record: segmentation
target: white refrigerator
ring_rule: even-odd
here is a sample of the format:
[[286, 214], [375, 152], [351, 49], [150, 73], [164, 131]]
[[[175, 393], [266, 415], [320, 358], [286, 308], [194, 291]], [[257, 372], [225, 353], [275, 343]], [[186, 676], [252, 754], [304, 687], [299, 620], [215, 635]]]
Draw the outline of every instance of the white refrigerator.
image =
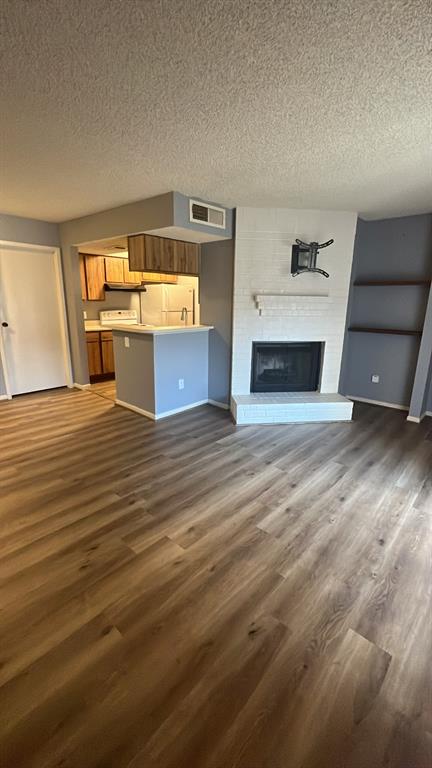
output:
[[146, 291], [140, 294], [141, 323], [146, 324], [159, 326], [170, 325], [194, 325], [194, 289], [186, 285], [155, 284], [146, 286]]

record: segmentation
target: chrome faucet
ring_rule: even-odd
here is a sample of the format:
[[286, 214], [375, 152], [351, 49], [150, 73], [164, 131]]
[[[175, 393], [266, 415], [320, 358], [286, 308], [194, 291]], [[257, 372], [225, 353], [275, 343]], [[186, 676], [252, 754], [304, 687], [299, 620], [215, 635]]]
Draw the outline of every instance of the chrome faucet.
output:
[[181, 311], [181, 321], [184, 321], [185, 325], [187, 324], [188, 315], [188, 311], [187, 307], [183, 307]]

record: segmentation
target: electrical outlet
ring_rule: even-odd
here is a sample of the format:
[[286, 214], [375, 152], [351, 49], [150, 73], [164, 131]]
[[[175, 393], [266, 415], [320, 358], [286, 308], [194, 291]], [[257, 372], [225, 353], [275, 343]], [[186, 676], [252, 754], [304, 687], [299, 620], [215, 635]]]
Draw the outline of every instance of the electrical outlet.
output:
[[129, 348], [130, 346], [130, 341], [129, 337], [124, 337], [124, 344], [126, 348]]
[[372, 383], [379, 383], [380, 380], [380, 376], [377, 374], [373, 374], [371, 378]]
[[184, 388], [184, 379], [179, 379], [178, 382], [178, 388], [179, 390], [183, 390]]

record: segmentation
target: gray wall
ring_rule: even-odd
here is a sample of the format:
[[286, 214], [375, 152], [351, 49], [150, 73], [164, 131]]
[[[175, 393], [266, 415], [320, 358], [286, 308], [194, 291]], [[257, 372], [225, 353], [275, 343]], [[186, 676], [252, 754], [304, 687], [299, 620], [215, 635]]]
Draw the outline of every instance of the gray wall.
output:
[[[163, 334], [154, 336], [155, 356], [155, 403], [157, 415], [163, 413], [190, 405], [208, 399], [208, 370], [209, 336], [214, 331], [206, 332], [195, 332], [191, 331], [180, 334]], [[178, 385], [179, 378], [184, 380], [184, 389], [179, 390]]]
[[58, 224], [38, 220], [19, 217], [4, 214], [0, 214], [0, 240], [4, 240], [21, 243], [27, 243], [35, 245], [60, 246], [60, 241], [59, 228]]
[[[116, 375], [117, 399], [157, 415], [208, 400], [208, 361], [209, 333], [192, 331], [179, 334], [148, 335], [124, 331], [113, 331]], [[184, 379], [184, 388], [180, 390], [178, 385], [179, 379]], [[126, 335], [129, 339], [130, 346], [125, 348], [124, 341]]]
[[[218, 203], [209, 201], [192, 195], [189, 197], [177, 192], [173, 192], [174, 216], [174, 225], [180, 227], [196, 231], [200, 231], [206, 234], [212, 234], [231, 239], [234, 235], [234, 214], [233, 209], [229, 209]], [[226, 213], [225, 224], [225, 229], [214, 228], [199, 224], [195, 222], [190, 222], [189, 209], [189, 203], [190, 197], [198, 202], [212, 204], [218, 207], [225, 209]]]
[[427, 411], [432, 414], [432, 375], [430, 378], [428, 395], [427, 396]]
[[[355, 325], [416, 329], [422, 327], [429, 292], [427, 287], [352, 287], [355, 279], [430, 279], [432, 272], [432, 214], [375, 221], [358, 220], [346, 326]], [[409, 407], [412, 392], [420, 346], [420, 337], [380, 335], [346, 332], [340, 383], [340, 392], [349, 395]], [[371, 382], [371, 374], [379, 374], [380, 381], [377, 385]]]
[[230, 399], [233, 291], [234, 255], [234, 240], [204, 244], [201, 250], [200, 301], [201, 322], [206, 325], [214, 325], [214, 330], [210, 333], [209, 348], [209, 399], [229, 405]]
[[154, 414], [155, 404], [154, 379], [154, 349], [152, 336], [143, 334], [128, 334], [130, 347], [126, 348], [124, 342], [126, 333], [113, 331], [113, 341], [116, 376], [116, 398]]
[[[13, 216], [6, 214], [0, 214], [0, 240], [10, 241], [16, 243], [26, 243], [34, 245], [38, 245], [58, 247], [60, 244], [58, 225], [50, 222]], [[0, 395], [5, 394], [5, 388], [3, 372], [0, 364]]]
[[415, 374], [411, 398], [409, 413], [409, 418], [417, 420], [421, 419], [427, 409], [428, 397], [428, 392], [430, 384], [431, 374], [432, 340], [432, 291], [431, 289], [425, 319]]

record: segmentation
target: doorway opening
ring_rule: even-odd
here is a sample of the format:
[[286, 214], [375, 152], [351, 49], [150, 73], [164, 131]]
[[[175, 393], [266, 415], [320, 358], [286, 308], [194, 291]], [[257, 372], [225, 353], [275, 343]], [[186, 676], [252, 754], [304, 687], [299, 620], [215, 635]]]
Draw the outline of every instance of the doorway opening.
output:
[[128, 236], [122, 236], [112, 239], [84, 243], [79, 246], [78, 253], [81, 287], [82, 315], [85, 334], [90, 385], [91, 391], [113, 401], [116, 399], [115, 378], [115, 345], [111, 328], [115, 325], [137, 325], [163, 326], [200, 324], [199, 291], [199, 278], [195, 275], [155, 272], [142, 272], [129, 269]]

